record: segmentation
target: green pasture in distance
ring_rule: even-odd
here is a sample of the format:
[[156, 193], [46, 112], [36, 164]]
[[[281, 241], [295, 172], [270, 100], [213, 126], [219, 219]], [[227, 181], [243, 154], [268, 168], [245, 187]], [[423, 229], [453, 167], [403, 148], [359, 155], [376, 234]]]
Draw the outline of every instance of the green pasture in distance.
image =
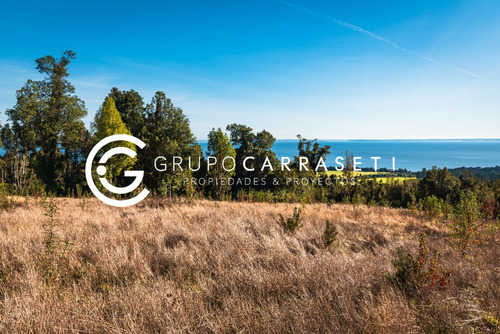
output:
[[[358, 172], [353, 172], [354, 176], [365, 176], [369, 179], [374, 179], [378, 182], [386, 183], [391, 180], [396, 181], [405, 181], [411, 179], [417, 179], [414, 177], [410, 177], [396, 176], [396, 173], [388, 172], [361, 171], [356, 171]], [[340, 178], [343, 176], [342, 171], [327, 171], [326, 173], [329, 176], [333, 175]], [[326, 174], [324, 172], [319, 172], [319, 174]]]

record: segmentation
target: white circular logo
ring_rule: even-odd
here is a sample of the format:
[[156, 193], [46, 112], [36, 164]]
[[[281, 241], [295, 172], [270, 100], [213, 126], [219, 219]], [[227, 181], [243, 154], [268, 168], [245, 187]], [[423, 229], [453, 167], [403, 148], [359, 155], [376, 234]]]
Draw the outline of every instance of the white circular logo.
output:
[[[109, 136], [98, 142], [91, 151], [87, 159], [85, 169], [85, 174], [88, 185], [90, 189], [96, 197], [106, 204], [116, 207], [127, 207], [138, 203], [144, 199], [149, 194], [149, 190], [145, 189], [135, 197], [124, 200], [118, 200], [107, 197], [97, 189], [92, 176], [92, 164], [99, 150], [108, 144], [117, 141], [128, 141], [143, 149], [146, 144], [141, 140], [133, 136], [120, 134]], [[116, 187], [109, 183], [103, 176], [98, 179], [104, 187], [104, 188], [115, 194], [126, 194], [135, 190], [141, 183], [144, 175], [144, 171], [131, 170], [127, 170], [123, 172], [125, 177], [135, 177], [134, 181], [129, 185], [124, 187]], [[125, 154], [132, 158], [138, 154], [131, 149], [126, 147], [115, 147], [104, 153], [99, 161], [99, 165], [96, 169], [97, 175], [104, 176], [106, 172], [106, 168], [104, 165], [111, 156], [118, 154]]]

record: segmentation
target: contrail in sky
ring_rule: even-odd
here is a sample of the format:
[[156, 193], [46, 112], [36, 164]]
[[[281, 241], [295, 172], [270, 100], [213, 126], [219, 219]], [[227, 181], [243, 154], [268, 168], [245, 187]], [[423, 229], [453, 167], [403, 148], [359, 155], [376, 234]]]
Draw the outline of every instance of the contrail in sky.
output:
[[394, 48], [403, 52], [417, 57], [444, 67], [458, 71], [480, 79], [486, 79], [482, 76], [474, 73], [436, 60], [431, 58], [414, 53], [385, 38], [360, 27], [341, 20], [336, 19], [334, 18], [309, 9], [289, 2], [284, 0], [274, 0], [280, 3], [304, 12], [310, 15], [314, 16], [333, 22], [338, 25], [362, 34], [373, 39], [378, 40], [384, 42], [388, 44]]

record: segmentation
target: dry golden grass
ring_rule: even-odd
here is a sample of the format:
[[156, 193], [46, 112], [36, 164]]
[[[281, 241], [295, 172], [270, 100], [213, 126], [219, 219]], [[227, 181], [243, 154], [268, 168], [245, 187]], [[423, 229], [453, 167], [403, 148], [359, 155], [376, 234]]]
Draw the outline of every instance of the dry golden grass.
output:
[[[361, 206], [314, 204], [303, 207], [304, 227], [292, 236], [284, 233], [277, 222], [280, 213], [291, 217], [295, 204], [237, 203], [233, 202], [148, 200], [132, 208], [113, 208], [91, 199], [83, 209], [78, 199], [57, 199], [59, 213], [56, 233], [61, 240], [67, 238], [73, 245], [67, 254], [68, 263], [62, 261], [53, 280], [44, 279], [46, 255], [44, 227], [46, 209], [36, 200], [30, 198], [29, 203], [0, 213], [0, 332], [113, 332], [117, 333], [176, 332], [221, 333], [225, 332], [368, 333], [490, 332], [499, 333], [500, 301], [500, 234], [497, 230], [486, 233], [487, 243], [472, 251], [472, 258], [463, 258], [450, 245], [446, 230], [441, 224], [427, 222], [402, 210]], [[419, 232], [426, 232], [430, 249], [440, 249], [443, 266], [453, 271], [448, 290], [424, 290], [419, 296], [410, 297], [386, 279], [386, 273], [393, 271], [392, 261], [399, 246], [417, 252]], [[337, 245], [327, 250], [320, 243], [327, 218], [337, 226], [339, 233]]]

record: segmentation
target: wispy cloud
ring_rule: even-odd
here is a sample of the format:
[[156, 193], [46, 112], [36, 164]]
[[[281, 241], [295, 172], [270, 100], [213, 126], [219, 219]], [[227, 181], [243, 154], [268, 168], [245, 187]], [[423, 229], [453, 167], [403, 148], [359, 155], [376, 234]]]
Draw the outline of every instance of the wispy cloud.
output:
[[296, 4], [283, 0], [274, 0], [287, 6], [291, 7], [311, 15], [334, 23], [338, 25], [362, 34], [373, 39], [381, 41], [400, 51], [417, 57], [429, 62], [431, 62], [440, 66], [464, 73], [471, 76], [482, 79], [486, 79], [480, 75], [455, 66], [450, 65], [431, 58], [410, 51], [402, 47], [396, 43], [372, 32], [347, 22], [333, 18], [333, 17], [314, 11]]

